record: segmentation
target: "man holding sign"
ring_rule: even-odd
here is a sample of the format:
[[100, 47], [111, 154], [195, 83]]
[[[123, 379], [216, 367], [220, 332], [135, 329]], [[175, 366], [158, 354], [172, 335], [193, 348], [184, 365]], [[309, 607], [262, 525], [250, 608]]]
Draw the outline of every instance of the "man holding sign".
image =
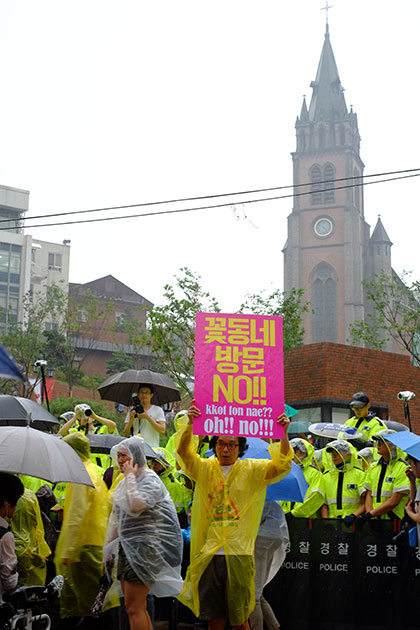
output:
[[293, 453], [287, 434], [289, 420], [285, 414], [278, 416], [276, 423], [283, 432], [283, 439], [269, 446], [271, 459], [237, 459], [246, 449], [246, 438], [233, 435], [229, 432], [212, 438], [209, 446], [214, 448], [215, 456], [202, 460], [192, 445], [193, 418], [199, 426], [201, 413], [193, 402], [188, 412], [188, 424], [180, 430], [176, 440], [177, 458], [183, 470], [196, 482], [191, 517], [191, 562], [179, 600], [191, 608], [196, 616], [209, 622], [209, 630], [224, 630], [226, 618], [234, 629], [244, 630], [248, 628], [248, 618], [255, 606], [255, 583], [254, 543], [260, 523], [267, 485], [278, 481], [290, 472]]

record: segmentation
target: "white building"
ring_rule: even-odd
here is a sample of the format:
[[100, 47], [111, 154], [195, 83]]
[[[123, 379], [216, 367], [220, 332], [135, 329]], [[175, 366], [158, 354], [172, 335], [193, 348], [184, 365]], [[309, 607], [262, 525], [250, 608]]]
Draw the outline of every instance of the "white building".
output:
[[23, 320], [23, 296], [30, 291], [34, 294], [47, 291], [47, 287], [54, 283], [59, 284], [67, 293], [68, 289], [70, 248], [69, 241], [62, 244], [52, 243], [34, 238], [30, 235], [23, 233], [22, 223], [29, 204], [29, 191], [9, 187], [0, 185], [0, 325], [4, 326], [9, 321]]

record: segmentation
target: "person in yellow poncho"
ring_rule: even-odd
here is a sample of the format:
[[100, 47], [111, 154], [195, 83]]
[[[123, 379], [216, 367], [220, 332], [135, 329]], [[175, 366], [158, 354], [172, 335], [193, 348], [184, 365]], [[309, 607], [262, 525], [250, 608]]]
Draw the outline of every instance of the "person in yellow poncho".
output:
[[33, 491], [25, 488], [24, 492], [17, 503], [15, 512], [12, 521], [12, 529], [15, 539], [15, 548], [18, 561], [18, 567], [19, 579], [18, 586], [22, 586], [45, 585], [47, 571], [46, 560], [51, 554], [51, 550], [45, 540], [45, 535], [39, 503], [37, 497]]
[[99, 589], [99, 580], [102, 575], [102, 553], [108, 518], [107, 488], [95, 466], [90, 460], [90, 450], [88, 438], [77, 431], [63, 438], [80, 456], [95, 487], [71, 483], [67, 483], [63, 522], [56, 548], [55, 561], [57, 573], [62, 574], [65, 580], [60, 600], [60, 617], [69, 620], [68, 628], [75, 627], [74, 619], [90, 615], [90, 609]]
[[191, 561], [179, 599], [182, 603], [190, 607], [196, 616], [209, 622], [209, 630], [223, 630], [227, 617], [233, 629], [244, 630], [248, 628], [248, 618], [255, 606], [255, 576], [254, 546], [264, 504], [267, 485], [280, 480], [290, 471], [293, 454], [287, 435], [289, 420], [285, 414], [279, 416], [278, 421], [285, 429], [284, 439], [269, 446], [271, 459], [237, 459], [247, 448], [245, 438], [229, 436], [214, 436], [209, 446], [215, 448], [215, 455], [208, 459], [201, 459], [192, 444], [192, 420], [201, 414], [193, 402], [188, 412], [189, 419], [188, 424], [180, 430], [176, 440], [176, 454], [182, 469], [196, 482], [191, 517]]

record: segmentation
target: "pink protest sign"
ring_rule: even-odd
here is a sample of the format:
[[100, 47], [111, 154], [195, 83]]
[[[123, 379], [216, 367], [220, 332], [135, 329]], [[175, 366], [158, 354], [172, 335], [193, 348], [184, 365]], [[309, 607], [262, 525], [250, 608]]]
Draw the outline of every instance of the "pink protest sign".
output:
[[278, 416], [284, 412], [283, 348], [282, 329], [282, 318], [273, 316], [211, 313], [196, 313], [195, 377], [194, 397], [201, 416], [194, 420], [193, 433], [201, 435], [222, 435], [277, 438], [283, 437], [284, 429], [275, 422]]

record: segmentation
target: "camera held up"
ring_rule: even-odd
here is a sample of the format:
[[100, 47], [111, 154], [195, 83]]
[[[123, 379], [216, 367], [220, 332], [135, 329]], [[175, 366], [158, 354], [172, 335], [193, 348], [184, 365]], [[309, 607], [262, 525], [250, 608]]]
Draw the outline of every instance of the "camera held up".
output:
[[137, 395], [133, 395], [132, 402], [132, 407], [136, 412], [136, 414], [141, 414], [144, 412], [144, 408], [141, 403], [139, 398]]

